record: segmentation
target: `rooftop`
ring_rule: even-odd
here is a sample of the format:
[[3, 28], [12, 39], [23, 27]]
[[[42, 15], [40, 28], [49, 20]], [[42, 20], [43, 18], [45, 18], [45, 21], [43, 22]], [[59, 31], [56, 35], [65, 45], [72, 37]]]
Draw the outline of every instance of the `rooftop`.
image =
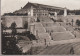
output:
[[26, 8], [28, 4], [30, 4], [37, 7], [49, 8], [54, 9], [61, 9], [61, 10], [65, 8], [53, 6], [41, 4], [28, 2], [23, 8], [24, 10]]

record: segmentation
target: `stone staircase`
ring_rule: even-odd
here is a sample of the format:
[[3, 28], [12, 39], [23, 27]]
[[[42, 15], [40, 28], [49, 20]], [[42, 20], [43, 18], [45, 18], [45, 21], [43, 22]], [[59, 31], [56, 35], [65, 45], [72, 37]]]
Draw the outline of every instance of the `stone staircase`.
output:
[[39, 36], [39, 40], [41, 40], [45, 41], [46, 38], [46, 42], [49, 42], [51, 40], [51, 36], [47, 33], [39, 33], [38, 36]]
[[50, 35], [45, 31], [47, 30], [43, 27], [42, 23], [34, 23], [35, 25], [35, 33], [37, 30], [37, 36], [38, 34], [37, 39], [43, 41], [44, 41], [45, 38], [47, 40], [45, 41], [50, 41], [51, 39]]
[[51, 38], [52, 37], [54, 41], [66, 40], [73, 39], [75, 38], [73, 34], [70, 32], [54, 32], [51, 34]]
[[54, 41], [64, 40], [73, 39], [76, 37], [72, 34], [73, 29], [74, 31], [73, 27], [69, 26], [71, 25], [66, 25], [66, 23], [62, 22], [55, 22], [57, 23], [51, 22], [43, 22], [42, 24], [46, 31], [51, 37], [51, 39], [52, 37]]
[[51, 17], [45, 16], [41, 16], [39, 18], [41, 23], [42, 22], [54, 22], [49, 18]]
[[[72, 27], [66, 25], [66, 23], [63, 22], [56, 22], [55, 24], [53, 21], [51, 21], [51, 19], [49, 17], [43, 17], [39, 19], [42, 20], [41, 22], [36, 22], [36, 24], [35, 24], [35, 31], [38, 31], [38, 40], [40, 40], [44, 42], [44, 39], [52, 41], [52, 38], [53, 38], [53, 41], [69, 40], [69, 39], [74, 39], [75, 38], [74, 36], [71, 32], [74, 29], [71, 29]], [[70, 31], [70, 30], [72, 30]], [[68, 28], [69, 28], [69, 29]], [[68, 29], [68, 30], [67, 29]]]

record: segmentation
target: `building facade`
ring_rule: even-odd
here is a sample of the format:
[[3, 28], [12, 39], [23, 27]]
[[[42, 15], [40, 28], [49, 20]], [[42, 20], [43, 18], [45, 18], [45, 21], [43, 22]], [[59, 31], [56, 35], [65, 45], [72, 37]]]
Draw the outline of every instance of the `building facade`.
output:
[[63, 15], [66, 16], [67, 16], [67, 8], [64, 8], [52, 6], [46, 5], [35, 3], [28, 2], [24, 7], [19, 10], [14, 12], [15, 14], [20, 13], [21, 14], [25, 14], [25, 13], [29, 16], [37, 16], [35, 17], [44, 16], [55, 16], [56, 17], [59, 13], [60, 11], [64, 11]]
[[[15, 21], [18, 26], [16, 27], [23, 27], [25, 23], [23, 22], [28, 21], [26, 22], [31, 23], [37, 21], [37, 19], [43, 18], [41, 19], [48, 18], [46, 19], [52, 18], [56, 18], [57, 20], [57, 14], [58, 16], [60, 12], [63, 11], [64, 12], [63, 15], [66, 16], [67, 16], [67, 8], [64, 8], [52, 6], [46, 5], [35, 3], [28, 2], [24, 7], [19, 10], [13, 12], [13, 16], [8, 16], [10, 15], [6, 16], [2, 16], [5, 18], [1, 21], [8, 27], [10, 27], [11, 23], [13, 23]], [[18, 16], [17, 17], [17, 15], [18, 15]], [[24, 15], [25, 15], [25, 16], [24, 17]]]

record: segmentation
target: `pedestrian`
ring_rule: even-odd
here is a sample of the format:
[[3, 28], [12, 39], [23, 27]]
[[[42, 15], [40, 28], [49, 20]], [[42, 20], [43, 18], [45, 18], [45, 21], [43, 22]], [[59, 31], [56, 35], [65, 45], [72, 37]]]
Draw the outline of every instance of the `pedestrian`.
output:
[[46, 39], [44, 39], [45, 43], [46, 46]]
[[51, 37], [51, 33], [50, 31], [50, 35]]
[[75, 33], [75, 39], [76, 37], [76, 31]]
[[74, 54], [74, 50], [72, 46], [71, 48], [70, 50], [70, 54], [74, 55], [72, 54]]

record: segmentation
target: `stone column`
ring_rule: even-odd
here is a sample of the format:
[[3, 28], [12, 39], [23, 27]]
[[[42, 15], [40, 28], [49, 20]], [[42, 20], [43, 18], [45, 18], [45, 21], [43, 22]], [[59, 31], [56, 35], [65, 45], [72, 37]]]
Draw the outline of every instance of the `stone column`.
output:
[[28, 10], [28, 16], [33, 16], [33, 6], [31, 6]]
[[56, 17], [54, 17], [56, 21], [57, 19], [57, 12], [54, 12], [54, 16]]
[[32, 17], [33, 15], [33, 6], [31, 6], [31, 12], [30, 13]]
[[30, 17], [27, 17], [28, 25], [28, 29], [30, 32]]
[[54, 12], [55, 16], [56, 18], [57, 16], [57, 12]]
[[36, 30], [36, 36], [38, 40], [38, 30]]
[[33, 35], [34, 34], [35, 26], [33, 23], [31, 26], [30, 24], [30, 31]]
[[64, 11], [64, 16], [67, 16], [67, 8], [65, 6]]

